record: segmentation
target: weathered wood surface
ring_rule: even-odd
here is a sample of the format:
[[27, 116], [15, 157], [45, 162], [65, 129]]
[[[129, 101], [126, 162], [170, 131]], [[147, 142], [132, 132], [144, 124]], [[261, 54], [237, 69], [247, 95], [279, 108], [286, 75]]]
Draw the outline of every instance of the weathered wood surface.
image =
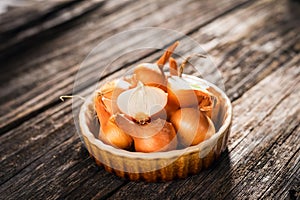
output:
[[[0, 199], [59, 199], [106, 199], [227, 199], [262, 198], [271, 199], [300, 198], [300, 141], [299, 127], [300, 121], [300, 55], [300, 12], [300, 3], [285, 0], [271, 1], [267, 0], [257, 1], [236, 0], [232, 1], [179, 1], [106, 1], [93, 11], [75, 19], [57, 18], [60, 26], [52, 26], [49, 30], [51, 34], [39, 29], [39, 24], [30, 27], [37, 32], [14, 43], [20, 49], [2, 61], [0, 77], [0, 135]], [[74, 79], [80, 64], [95, 45], [116, 33], [130, 29], [147, 26], [157, 26], [177, 30], [188, 35], [200, 43], [220, 70], [225, 81], [226, 91], [233, 103], [234, 109], [233, 127], [227, 150], [212, 168], [183, 180], [161, 183], [128, 182], [106, 172], [101, 168], [97, 167], [88, 154], [76, 133], [72, 112], [72, 101], [60, 102], [58, 96], [72, 93]], [[99, 65], [94, 64], [107, 60], [113, 55], [133, 45], [138, 46], [143, 37], [136, 35], [121, 44], [113, 46], [106, 52], [101, 52], [92, 58], [90, 66], [78, 80], [84, 84], [77, 92], [83, 96], [89, 95], [99, 78], [95, 71]], [[130, 60], [122, 57], [113, 67], [108, 69], [102, 76], [108, 78], [121, 74], [130, 66], [143, 61], [154, 61], [162, 52], [148, 51], [139, 54]], [[160, 36], [160, 40], [147, 42], [159, 42], [164, 46], [179, 38]], [[72, 4], [74, 10], [84, 4], [92, 5], [91, 1]], [[183, 46], [179, 50], [187, 53], [195, 51], [191, 47]], [[0, 33], [17, 28], [20, 24], [14, 23]], [[5, 45], [12, 47], [9, 39]], [[52, 7], [42, 9], [44, 13]], [[68, 5], [65, 10], [71, 9]]]
[[12, 55], [15, 51], [19, 51], [20, 47], [25, 48], [29, 45], [28, 41], [35, 39], [34, 36], [40, 37], [46, 34], [52, 34], [51, 30], [56, 27], [56, 35], [58, 32], [58, 28], [65, 24], [78, 18], [98, 8], [104, 4], [104, 1], [73, 1], [55, 1], [48, 4], [40, 3], [34, 6], [29, 6], [24, 9], [19, 10], [17, 9], [4, 15], [0, 23], [0, 40], [1, 44], [0, 46], [1, 58]]

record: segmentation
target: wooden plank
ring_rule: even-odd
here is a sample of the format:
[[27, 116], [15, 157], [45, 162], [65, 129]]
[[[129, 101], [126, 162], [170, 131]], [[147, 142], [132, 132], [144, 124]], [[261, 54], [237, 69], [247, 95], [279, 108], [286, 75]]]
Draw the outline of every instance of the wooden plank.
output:
[[[283, 132], [280, 136], [273, 136], [276, 140], [270, 144], [264, 141], [264, 146], [267, 150], [261, 159], [258, 160], [256, 164], [249, 169], [249, 173], [245, 176], [241, 182], [235, 185], [233, 191], [228, 195], [239, 198], [245, 197], [256, 198], [260, 196], [264, 193], [264, 190], [268, 189], [268, 186], [274, 184], [274, 182], [280, 174], [284, 173], [286, 164], [288, 166], [290, 161], [294, 165], [299, 165], [299, 160], [291, 160], [294, 156], [300, 150], [299, 139], [299, 131], [300, 117], [298, 120], [297, 116], [293, 116], [297, 120], [293, 119], [299, 124], [291, 130], [290, 126], [284, 128], [283, 124], [281, 129], [288, 129], [286, 130], [279, 130]], [[268, 130], [274, 130], [271, 124]], [[282, 109], [275, 114], [283, 113]], [[288, 98], [299, 97], [299, 96], [292, 96]], [[289, 103], [292, 101], [286, 101], [283, 103]], [[285, 123], [292, 123], [289, 121], [285, 121]], [[296, 110], [299, 112], [300, 108]], [[272, 116], [273, 119], [276, 117]], [[274, 123], [274, 120], [272, 122]], [[264, 131], [267, 132], [267, 130]]]
[[[64, 35], [64, 39], [63, 43], [68, 48], [64, 48], [51, 52], [52, 49], [53, 51], [53, 46], [48, 53], [48, 51], [44, 53], [47, 54], [41, 57], [47, 57], [49, 52], [49, 54], [53, 54], [58, 55], [63, 55], [65, 56], [59, 59], [60, 60], [67, 60], [67, 63], [71, 62], [72, 59], [77, 61], [77, 63], [81, 63], [80, 62], [88, 52], [91, 48], [92, 47], [87, 47], [87, 51], [83, 52], [83, 56], [81, 52], [76, 52], [76, 54], [82, 55], [81, 60], [78, 60], [77, 59], [78, 55], [74, 59], [74, 55], [73, 55], [69, 53], [66, 56], [66, 49], [69, 51], [73, 51], [74, 54], [74, 49], [78, 49], [81, 50], [83, 45], [81, 41], [83, 40], [85, 41], [87, 40], [83, 39], [81, 33], [75, 34], [72, 30], [70, 34]], [[106, 23], [101, 23], [99, 24], [104, 24], [103, 26], [97, 27], [99, 29], [96, 29], [97, 33], [91, 33], [87, 32], [83, 33], [84, 34], [90, 34], [91, 36], [87, 38], [87, 39], [92, 40], [94, 46], [95, 38], [96, 35], [99, 39], [99, 34], [101, 38], [101, 36], [103, 31], [107, 29], [111, 31], [111, 27], [111, 26], [115, 27], [117, 23], [117, 26], [126, 19], [131, 18], [128, 16], [133, 16], [128, 14], [128, 8], [126, 13], [127, 15], [119, 15], [119, 12], [117, 16], [117, 17], [112, 18], [112, 17], [107, 20]], [[62, 66], [66, 69], [70, 68], [71, 66], [75, 64], [75, 63], [68, 65], [70, 64], [64, 64], [56, 61], [56, 62], [52, 64], [50, 63], [48, 67], [53, 69], [53, 66], [59, 67], [63, 67]], [[157, 9], [156, 7], [152, 8], [153, 6], [149, 8], [147, 4], [146, 5], [147, 9], [143, 9], [139, 12], [136, 12], [134, 16], [140, 17], [140, 19], [144, 15], [140, 16], [136, 14], [151, 12], [154, 13], [155, 9]], [[154, 21], [152, 17], [148, 19], [138, 20], [140, 21], [144, 21], [149, 22], [153, 21], [156, 23], [147, 25], [156, 25], [161, 23], [163, 21], [157, 21], [158, 17], [156, 15]], [[176, 10], [176, 8], [184, 5], [181, 1], [180, 4], [176, 3], [172, 4], [173, 7], [174, 5]], [[166, 12], [164, 11], [171, 10], [171, 6], [167, 6], [167, 7], [160, 12]], [[74, 39], [70, 41], [72, 42], [66, 43], [64, 42], [65, 40], [69, 40], [69, 38], [73, 38]], [[56, 42], [54, 40], [54, 44], [62, 43], [61, 39]], [[49, 49], [47, 47], [39, 50], [44, 51], [45, 51], [45, 49]], [[38, 77], [42, 76], [45, 78], [41, 72], [38, 76]], [[117, 18], [121, 18], [120, 22], [116, 21]], [[131, 23], [131, 26], [135, 26], [135, 23]], [[155, 5], [160, 7], [163, 6], [159, 4]], [[19, 88], [14, 88], [17, 93], [18, 89]], [[80, 42], [80, 47], [76, 44]], [[33, 61], [31, 62], [35, 62], [36, 59], [32, 59]], [[68, 60], [68, 55], [72, 58], [69, 59]], [[101, 35], [97, 32], [101, 31]], [[18, 82], [15, 79], [14, 83]], [[10, 97], [6, 96], [5, 97], [9, 99], [9, 98]], [[74, 42], [74, 41], [80, 41], [75, 43]], [[133, 12], [135, 11], [133, 6]], [[116, 32], [116, 29], [112, 31]], [[46, 70], [51, 71], [52, 70], [48, 69]], [[25, 83], [21, 84], [19, 85], [24, 85]], [[8, 76], [4, 76], [3, 78], [7, 77]], [[113, 22], [114, 19], [116, 22]], [[112, 35], [111, 34], [111, 32], [108, 34]], [[140, 8], [138, 7], [138, 9], [142, 9]], [[172, 16], [170, 17], [174, 17], [176, 16]], [[124, 21], [128, 24], [128, 22]], [[73, 45], [69, 45], [69, 43], [71, 44]], [[73, 37], [78, 36], [75, 38]], [[148, 12], [145, 11], [148, 10]], [[86, 47], [83, 48], [86, 49]], [[2, 89], [5, 90], [5, 88]], [[229, 5], [224, 5], [227, 6]], [[28, 57], [27, 60], [28, 62]], [[20, 62], [23, 63], [25, 62]]]
[[[58, 145], [52, 149], [52, 153], [45, 155], [43, 159], [39, 159], [35, 162], [31, 163], [24, 171], [28, 173], [16, 174], [18, 187], [15, 187], [13, 182], [9, 187], [5, 187], [8, 182], [1, 187], [1, 196], [13, 199], [24, 198], [28, 199], [33, 198], [44, 198], [51, 199], [64, 198], [67, 194], [71, 192], [76, 188], [81, 188], [81, 181], [88, 181], [88, 177], [93, 177], [98, 180], [98, 184], [90, 185], [93, 186], [94, 193], [100, 191], [104, 192], [113, 190], [123, 184], [122, 180], [115, 179], [114, 181], [110, 181], [111, 174], [104, 172], [100, 172], [104, 169], [98, 169], [88, 156], [87, 152], [82, 145], [77, 136], [73, 136], [73, 137]], [[68, 160], [66, 160], [66, 155], [68, 156]], [[84, 194], [83, 197], [90, 194]], [[24, 184], [18, 184], [20, 183], [26, 183]], [[3, 188], [7, 188], [4, 191]], [[77, 190], [77, 196], [79, 194]], [[82, 159], [84, 157], [87, 159]]]
[[298, 154], [295, 155], [295, 159], [298, 159], [298, 162], [294, 168], [294, 171], [292, 171], [292, 177], [291, 175], [290, 179], [286, 179], [285, 185], [279, 189], [275, 195], [273, 195], [274, 198], [285, 199], [289, 199], [287, 198], [294, 199], [299, 199], [300, 195], [299, 194], [300, 190], [299, 185], [299, 176], [300, 172], [299, 161], [300, 154], [298, 150]]
[[[45, 80], [48, 74], [48, 78], [62, 70], [59, 68], [64, 66], [66, 70], [72, 65], [80, 63], [86, 54], [90, 51], [90, 47], [81, 55], [80, 59], [75, 59], [80, 55], [75, 50], [79, 47], [73, 44], [82, 44], [81, 41], [86, 40], [86, 35], [90, 35], [88, 31], [92, 32], [91, 27], [94, 27], [92, 23], [86, 23], [86, 21], [99, 21], [101, 22], [96, 24], [102, 24], [102, 19], [105, 23], [115, 15], [110, 15], [116, 11], [129, 10], [126, 7], [131, 5], [131, 1], [128, 0], [124, 1], [110, 1], [106, 3], [96, 11], [93, 15], [83, 16], [79, 19], [63, 25], [62, 27], [56, 27], [48, 34], [40, 34], [42, 35], [29, 41], [29, 47], [18, 52], [18, 59], [11, 57], [5, 58], [3, 66], [0, 69], [0, 79], [11, 83], [10, 81], [18, 83], [18, 78], [23, 79], [19, 76], [24, 76], [24, 72], [33, 73], [33, 76], [31, 81], [27, 80], [24, 84], [24, 77], [23, 80], [23, 84], [25, 88], [32, 87], [32, 80], [37, 84], [41, 83], [37, 80]], [[70, 55], [70, 51], [72, 51], [72, 57], [76, 62], [71, 63], [73, 59], [67, 59], [66, 55]], [[74, 39], [71, 35], [77, 35], [78, 38]], [[11, 87], [18, 92], [18, 88], [14, 88], [12, 83]], [[45, 76], [45, 71], [49, 72]], [[106, 27], [100, 27], [104, 29], [106, 29]], [[68, 52], [64, 51], [68, 48]], [[77, 57], [73, 56], [77, 53]], [[3, 96], [7, 95], [3, 92]], [[70, 41], [71, 38], [75, 40]]]
[[[64, 33], [56, 38], [55, 39], [47, 38], [43, 42], [42, 46], [33, 43], [35, 49], [32, 51], [20, 53], [20, 60], [14, 59], [7, 63], [7, 68], [13, 68], [13, 74], [9, 74], [4, 75], [0, 74], [1, 79], [6, 80], [10, 77], [15, 77], [13, 81], [18, 83], [20, 81], [18, 76], [24, 75], [24, 70], [36, 74], [38, 73], [38, 77], [27, 83], [23, 83], [28, 88], [32, 82], [37, 83], [42, 81], [49, 80], [49, 76], [46, 76], [41, 72], [48, 71], [48, 75], [52, 75], [59, 72], [64, 71], [82, 62], [84, 58], [99, 41], [104, 40], [113, 34], [126, 28], [130, 24], [134, 25], [136, 21], [154, 12], [157, 8], [154, 6], [149, 6], [149, 2], [145, 1], [132, 3], [126, 1], [122, 4], [112, 5], [114, 1], [108, 1], [98, 12], [86, 19], [85, 18], [81, 21], [97, 21], [97, 23], [84, 23], [80, 24], [80, 27], [73, 26], [68, 29], [64, 27]], [[161, 4], [155, 4], [163, 9], [166, 4], [159, 3]], [[19, 88], [13, 88], [18, 92]], [[5, 92], [3, 95], [9, 98]], [[51, 43], [46, 41], [51, 39]], [[131, 9], [127, 9], [129, 5]], [[17, 68], [14, 66], [20, 66]], [[53, 70], [54, 66], [56, 70]]]
[[[43, 107], [48, 107], [54, 104], [58, 103], [54, 91], [60, 91], [60, 94], [56, 94], [58, 96], [72, 92], [72, 84], [75, 73], [79, 66], [74, 66], [70, 68], [70, 66], [62, 65], [70, 71], [63, 71], [57, 76], [53, 79], [48, 80], [44, 80], [41, 86], [35, 88], [27, 92], [26, 93], [23, 89], [20, 95], [25, 94], [24, 99], [20, 96], [17, 101], [8, 101], [14, 99], [17, 94], [17, 90], [13, 90], [11, 87], [15, 87], [11, 85], [8, 87], [6, 85], [3, 89], [4, 93], [9, 88], [10, 91], [14, 91], [14, 93], [9, 92], [10, 94], [4, 97], [8, 103], [1, 106], [1, 112], [4, 113], [8, 113], [8, 114], [0, 118], [1, 125], [0, 132], [4, 132], [9, 129], [21, 123], [26, 120], [30, 116], [35, 115], [41, 111]], [[201, 18], [202, 22], [199, 26], [203, 25], [208, 21], [215, 18], [215, 15], [221, 15], [222, 12], [226, 12], [226, 10], [220, 10], [219, 13], [211, 13], [213, 12], [205, 13], [203, 17], [198, 11], [200, 7], [196, 7], [194, 11], [196, 12], [197, 16], [190, 14], [191, 17], [197, 17]], [[228, 4], [222, 5], [229, 10], [238, 5], [243, 3], [243, 1], [239, 1]], [[47, 90], [51, 94], [48, 98], [41, 101], [45, 94], [40, 93]], [[89, 85], [93, 84], [95, 82], [93, 78], [89, 77], [87, 80], [86, 84]], [[180, 23], [180, 18], [172, 18], [174, 24]], [[106, 52], [106, 56], [112, 55], [114, 53], [111, 49], [110, 53]], [[60, 62], [65, 62], [66, 57], [62, 57]], [[48, 89], [49, 84], [53, 86], [50, 92]], [[190, 28], [194, 27], [192, 22], [189, 23]], [[129, 42], [131, 41], [130, 46], [135, 39], [134, 37], [133, 37]], [[51, 64], [47, 63], [47, 67], [53, 68]], [[24, 109], [21, 107], [30, 107], [33, 109]], [[122, 44], [122, 48], [126, 48], [126, 44]], [[74, 58], [74, 54], [70, 54], [72, 59]], [[105, 59], [102, 55], [98, 59]], [[13, 85], [20, 85], [15, 82], [13, 82]], [[90, 75], [96, 75], [92, 71]], [[32, 84], [37, 85], [40, 83], [38, 82]], [[95, 77], [97, 81], [100, 77]], [[201, 4], [195, 4], [201, 7]], [[213, 3], [211, 10], [215, 5]], [[120, 48], [115, 50], [120, 51]], [[56, 59], [55, 62], [59, 62]], [[84, 79], [81, 81], [84, 82]]]
[[[118, 188], [126, 182], [104, 171], [104, 169], [96, 167], [94, 161], [90, 159], [86, 150], [77, 136], [74, 123], [72, 118], [71, 107], [71, 101], [67, 101], [66, 103], [62, 103], [30, 120], [23, 125], [6, 135], [8, 141], [3, 141], [1, 137], [1, 143], [5, 149], [0, 150], [11, 149], [15, 151], [4, 155], [6, 156], [1, 159], [1, 184], [0, 191], [3, 196], [14, 198], [18, 198], [21, 196], [24, 198], [51, 198], [49, 199], [63, 198], [70, 193], [76, 196], [88, 197], [94, 195], [100, 191], [103, 195], [108, 194]], [[88, 193], [78, 193], [79, 190], [85, 191], [89, 189]], [[82, 96], [92, 93], [91, 91], [84, 91], [87, 93]], [[89, 182], [89, 185], [83, 186], [84, 182]], [[12, 133], [18, 133], [11, 138]], [[103, 180], [102, 184], [98, 180]], [[89, 180], [90, 176], [94, 178]], [[5, 154], [1, 151], [1, 155]], [[32, 176], [33, 171], [35, 175]]]
[[31, 26], [39, 21], [43, 19], [47, 16], [51, 15], [62, 9], [77, 3], [80, 1], [70, 0], [71, 1], [61, 0], [63, 1], [50, 2], [46, 4], [45, 3], [37, 2], [31, 2], [25, 3], [22, 7], [22, 2], [19, 6], [17, 2], [11, 2], [17, 4], [12, 8], [7, 12], [1, 14], [0, 23], [0, 34], [1, 36], [5, 35], [9, 35], [9, 37], [11, 37], [9, 34], [20, 31], [22, 29]]
[[[276, 198], [283, 197], [282, 199], [288, 199], [286, 198], [295, 199], [299, 198], [299, 192], [300, 190], [299, 185], [299, 181], [300, 167], [299, 163], [300, 155], [300, 151], [298, 151], [290, 160], [290, 161], [285, 167], [282, 171], [282, 172], [273, 183], [264, 193], [261, 197], [262, 198], [268, 198], [272, 199]], [[299, 127], [298, 129], [298, 134], [299, 132]]]
[[[226, 91], [233, 100], [241, 96], [240, 91], [242, 92], [252, 87], [256, 83], [286, 62], [298, 54], [297, 46], [299, 43], [298, 34], [299, 30], [296, 28], [300, 21], [297, 15], [293, 16], [286, 15], [294, 4], [290, 5], [288, 1], [259, 1], [246, 9], [242, 9], [235, 13], [221, 18], [205, 27], [195, 39], [201, 43], [201, 39], [204, 35], [210, 39], [209, 42], [203, 44], [203, 48], [205, 48], [215, 60], [216, 64], [222, 72], [224, 76], [225, 86], [229, 89]], [[228, 51], [221, 51], [226, 48]], [[232, 38], [231, 34], [236, 36]], [[295, 42], [291, 42], [294, 38]], [[216, 43], [218, 47], [214, 47]], [[295, 6], [300, 8], [297, 4]]]
[[[59, 82], [66, 77], [70, 77], [70, 75], [72, 80], [77, 71], [78, 65], [74, 67], [67, 73], [58, 69], [53, 71], [53, 66], [59, 66], [68, 69], [73, 65], [80, 63], [82, 61], [83, 57], [80, 58], [80, 60], [76, 60], [77, 56], [74, 57], [74, 52], [71, 54], [67, 53], [72, 56], [69, 59], [63, 56], [48, 63], [47, 59], [44, 64], [49, 69], [41, 68], [36, 68], [36, 65], [44, 65], [40, 63], [34, 63], [31, 70], [26, 73], [22, 70], [16, 75], [18, 80], [9, 81], [10, 85], [2, 85], [1, 91], [2, 89], [1, 95], [4, 95], [4, 97], [0, 99], [7, 103], [9, 100], [12, 104], [14, 97], [20, 95], [25, 95], [23, 100], [19, 101], [20, 105], [25, 103], [34, 96], [40, 95], [41, 91], [45, 91], [44, 87], [50, 84], [55, 85], [56, 82]], [[9, 109], [10, 112], [16, 105], [10, 106], [7, 104], [1, 108], [1, 115], [5, 113], [5, 109]], [[33, 92], [30, 97], [27, 92], [28, 88], [31, 88], [38, 85], [39, 91]], [[6, 74], [5, 78], [10, 78], [15, 76], [15, 74]], [[112, 11], [116, 9], [115, 6], [111, 6]], [[45, 75], [45, 71], [51, 72]], [[30, 82], [33, 78], [36, 82]], [[16, 66], [9, 66], [10, 68], [14, 68]], [[57, 97], [55, 97], [56, 102], [57, 104]], [[66, 66], [65, 62], [70, 64], [67, 65]], [[67, 83], [72, 85], [72, 81], [69, 83]], [[7, 94], [8, 93], [11, 95], [7, 96]], [[108, 9], [107, 12], [111, 12]], [[5, 79], [3, 75], [4, 80], [5, 83]], [[32, 77], [38, 78], [36, 79]], [[10, 92], [15, 91], [12, 93]], [[59, 75], [56, 74], [59, 73]]]
[[[45, 112], [38, 117], [40, 118], [34, 118], [28, 121], [21, 127], [9, 133], [7, 138], [1, 138], [1, 159], [1, 183], [2, 183], [10, 179], [13, 175], [18, 173], [21, 170], [25, 168], [33, 161], [37, 159], [41, 156], [45, 154], [51, 149], [60, 144], [74, 135], [74, 124], [71, 117], [72, 114], [71, 109], [71, 105], [69, 102], [68, 107], [64, 107], [64, 110], [61, 109], [61, 106], [55, 109], [50, 112]], [[69, 117], [65, 116], [69, 115]]]
[[[285, 185], [280, 188], [280, 191], [275, 192], [278, 193], [272, 197], [276, 199], [277, 194], [281, 194], [279, 195], [283, 197], [282, 199], [285, 199], [289, 197], [293, 199], [294, 198], [295, 199], [300, 197], [299, 192], [300, 191], [299, 184], [299, 176], [300, 172], [299, 168], [300, 160], [300, 151], [299, 144], [296, 142], [300, 140], [298, 139], [300, 138], [293, 138], [292, 137], [293, 141], [287, 141], [285, 145], [284, 146], [280, 148], [281, 154], [276, 154], [280, 156], [280, 158], [285, 156], [286, 152], [282, 154], [282, 152], [288, 145], [290, 149], [291, 148], [292, 148], [292, 152], [294, 152], [298, 144], [298, 149], [294, 154], [292, 157], [288, 157], [289, 159], [286, 163], [285, 165], [281, 165], [281, 169], [276, 171], [273, 169], [274, 167], [274, 162], [276, 167], [278, 167], [278, 165], [276, 165], [279, 161], [272, 159], [270, 161], [271, 166], [272, 164], [272, 170], [269, 171], [264, 175], [267, 176], [260, 180], [259, 183], [264, 183], [265, 187], [261, 187], [260, 193], [256, 192], [257, 193], [252, 194], [252, 196], [257, 196], [262, 195], [260, 196], [268, 197], [264, 194], [267, 192], [262, 192], [263, 189], [268, 189], [273, 186], [277, 184], [279, 182], [278, 180], [280, 176], [283, 184]], [[288, 175], [290, 169], [294, 170], [294, 172], [290, 172], [294, 175], [289, 179], [291, 180], [287, 179], [287, 173]], [[293, 136], [298, 136], [299, 137], [299, 130], [300, 132], [299, 125], [298, 127], [293, 134]], [[273, 173], [275, 175], [269, 180], [267, 180], [271, 177], [265, 175], [269, 173]], [[295, 147], [291, 147], [293, 143], [296, 141]], [[247, 191], [247, 188], [242, 189]], [[270, 191], [275, 191], [274, 189]], [[270, 170], [270, 166], [268, 166], [269, 168]], [[284, 158], [287, 159], [287, 157]]]
[[[33, 40], [35, 36], [41, 37], [41, 35], [50, 30], [54, 28], [76, 19], [100, 7], [104, 4], [104, 1], [73, 1], [62, 4], [57, 3], [50, 9], [45, 11], [37, 12], [37, 16], [35, 16], [26, 23], [22, 25], [20, 25], [21, 27], [13, 29], [15, 25], [14, 23], [12, 27], [4, 27], [8, 29], [8, 30], [0, 35], [0, 42], [1, 40], [0, 49], [0, 59], [4, 59], [9, 56], [17, 52], [21, 52], [19, 50], [27, 46], [26, 42], [30, 42], [30, 40]], [[16, 19], [21, 19], [21, 22], [26, 18], [26, 13], [23, 14], [25, 15]]]

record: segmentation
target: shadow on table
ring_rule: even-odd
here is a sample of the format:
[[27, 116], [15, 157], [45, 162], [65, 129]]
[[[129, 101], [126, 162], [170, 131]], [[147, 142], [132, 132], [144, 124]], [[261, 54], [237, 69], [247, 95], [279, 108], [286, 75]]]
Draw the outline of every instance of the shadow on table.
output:
[[[203, 171], [197, 175], [191, 177], [186, 180], [179, 180], [176, 186], [181, 185], [184, 189], [179, 189], [184, 191], [190, 187], [193, 187], [192, 191], [190, 191], [190, 194], [184, 194], [188, 196], [192, 195], [191, 196], [193, 200], [193, 198], [200, 199], [234, 199], [233, 195], [229, 192], [233, 189], [234, 181], [232, 175], [232, 167], [231, 162], [230, 153], [227, 148], [222, 154], [220, 158], [216, 161], [214, 163], [211, 167]], [[182, 192], [177, 192], [180, 193]]]
[[215, 161], [214, 165], [213, 166], [213, 174], [218, 174], [216, 184], [212, 185], [213, 189], [214, 190], [211, 190], [216, 192], [211, 196], [208, 198], [219, 199], [224, 199], [222, 198], [229, 199], [234, 199], [234, 198], [230, 192], [233, 188], [234, 183], [232, 175], [232, 168], [230, 156], [230, 153], [227, 148], [226, 149], [222, 154], [219, 160]]

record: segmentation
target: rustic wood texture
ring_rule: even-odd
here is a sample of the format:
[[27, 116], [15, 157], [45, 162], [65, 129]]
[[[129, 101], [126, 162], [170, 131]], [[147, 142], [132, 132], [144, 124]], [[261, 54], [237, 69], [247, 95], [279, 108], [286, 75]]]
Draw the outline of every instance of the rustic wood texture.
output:
[[[179, 199], [300, 199], [300, 193], [300, 107], [299, 103], [300, 95], [300, 3], [286, 0], [253, 0], [213, 1], [180, 0], [176, 1], [65, 1], [54, 4], [40, 5], [36, 7], [37, 13], [32, 13], [26, 19], [12, 23], [4, 23], [19, 12], [8, 14], [0, 24], [0, 36], [11, 38], [1, 43], [0, 94], [0, 199]], [[81, 63], [94, 46], [116, 33], [134, 28], [146, 27], [155, 26], [177, 30], [198, 41], [222, 73], [227, 94], [233, 102], [234, 110], [232, 129], [227, 150], [211, 168], [189, 178], [162, 183], [129, 182], [106, 172], [103, 168], [97, 167], [77, 135], [72, 112], [72, 100], [61, 102], [58, 96], [72, 93], [74, 79]], [[100, 77], [95, 71], [99, 68], [99, 64], [129, 47], [138, 47], [140, 43], [158, 43], [163, 47], [181, 38], [161, 36], [156, 39], [147, 39], [146, 35], [134, 35], [123, 43], [109, 46], [107, 51], [94, 55], [78, 80], [83, 85], [75, 92], [84, 97], [90, 95], [99, 78], [107, 79], [121, 75], [131, 66], [141, 62], [151, 62], [156, 60], [162, 52], [153, 50], [140, 52], [130, 59], [122, 57]], [[179, 46], [180, 52], [185, 55], [198, 50], [188, 46]], [[207, 77], [213, 77], [216, 72], [207, 70]], [[42, 18], [48, 13], [60, 13], [47, 18]], [[76, 109], [82, 103], [78, 100], [74, 100]], [[34, 30], [32, 35], [26, 35], [27, 30]], [[187, 68], [185, 72], [194, 73], [192, 69]]]
[[20, 48], [25, 48], [29, 45], [28, 41], [37, 39], [34, 37], [36, 36], [40, 37], [45, 34], [51, 34], [51, 30], [58, 27], [63, 25], [68, 22], [73, 21], [78, 18], [96, 9], [104, 4], [104, 1], [60, 1], [56, 2], [53, 2], [49, 4], [40, 3], [36, 6], [30, 6], [26, 9], [21, 9], [21, 11], [15, 12], [9, 12], [0, 23], [0, 43], [1, 41], [0, 50], [1, 55], [0, 59], [9, 56], [15, 52], [20, 50]]

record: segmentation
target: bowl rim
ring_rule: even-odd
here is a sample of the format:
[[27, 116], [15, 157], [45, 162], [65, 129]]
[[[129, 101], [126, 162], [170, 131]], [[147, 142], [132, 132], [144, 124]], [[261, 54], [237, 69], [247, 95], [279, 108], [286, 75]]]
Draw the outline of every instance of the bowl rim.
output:
[[197, 145], [192, 146], [182, 149], [170, 150], [172, 151], [146, 153], [142, 152], [133, 152], [121, 149], [116, 148], [110, 145], [106, 144], [99, 139], [95, 137], [93, 133], [90, 130], [87, 123], [87, 119], [84, 114], [89, 111], [89, 105], [93, 103], [94, 94], [90, 95], [85, 101], [83, 105], [81, 106], [79, 114], [79, 118], [80, 134], [84, 135], [88, 138], [89, 142], [96, 146], [100, 149], [104, 151], [109, 152], [116, 155], [134, 159], [156, 159], [177, 158], [183, 155], [192, 153], [197, 152], [199, 153], [200, 149], [204, 149], [206, 148], [213, 147], [216, 143], [222, 134], [230, 127], [232, 119], [232, 105], [230, 100], [226, 94], [220, 88], [206, 80], [200, 78], [192, 75], [183, 74], [182, 76], [188, 78], [192, 79], [195, 81], [201, 82], [213, 88], [217, 92], [225, 99], [225, 103], [227, 106], [227, 115], [223, 123], [219, 129], [213, 136]]

